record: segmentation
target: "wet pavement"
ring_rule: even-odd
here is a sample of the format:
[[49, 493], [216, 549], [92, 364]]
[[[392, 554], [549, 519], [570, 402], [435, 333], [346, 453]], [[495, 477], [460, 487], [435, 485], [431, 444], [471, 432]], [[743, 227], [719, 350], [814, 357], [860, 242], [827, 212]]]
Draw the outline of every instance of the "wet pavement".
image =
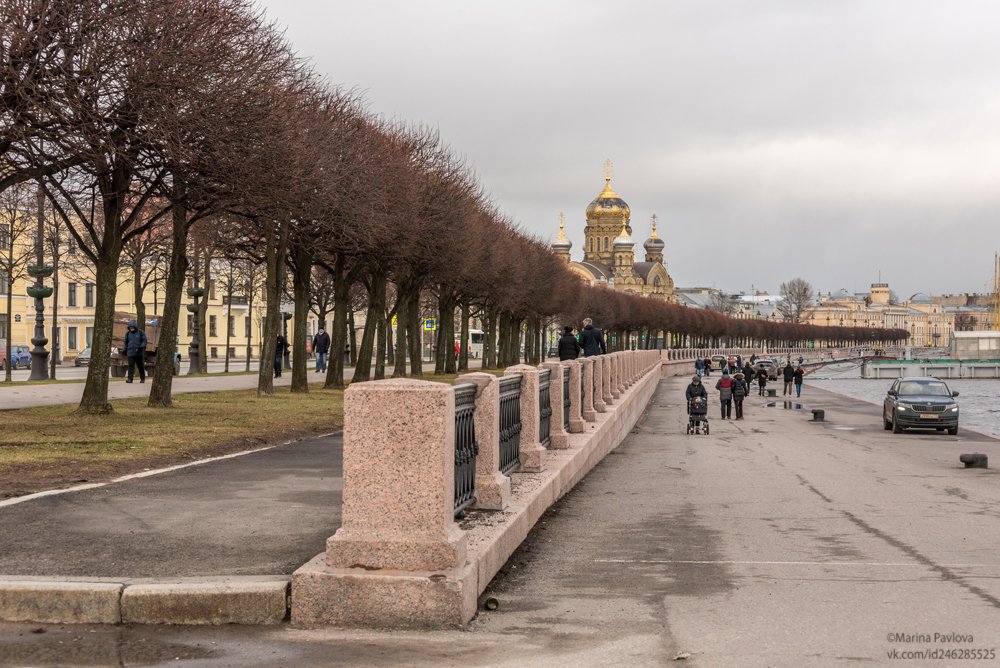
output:
[[[997, 440], [966, 431], [956, 438], [930, 431], [895, 435], [882, 430], [877, 406], [816, 390], [786, 410], [782, 400], [748, 399], [745, 421], [719, 421], [712, 391], [710, 436], [684, 435], [683, 379], [665, 379], [633, 434], [548, 512], [486, 591], [500, 602], [497, 611], [482, 611], [467, 630], [405, 633], [362, 630], [299, 630], [290, 628], [94, 627], [0, 625], [0, 665], [345, 666], [644, 666], [682, 665], [700, 667], [883, 665], [966, 665], [965, 660], [898, 659], [901, 653], [940, 649], [960, 653], [1000, 651], [1000, 563], [994, 546], [1000, 529], [1000, 489], [994, 469], [964, 469], [957, 459], [961, 452], [980, 451], [1000, 460]], [[827, 423], [811, 423], [811, 408], [824, 408]], [[983, 658], [975, 665], [998, 665], [1000, 659]]]

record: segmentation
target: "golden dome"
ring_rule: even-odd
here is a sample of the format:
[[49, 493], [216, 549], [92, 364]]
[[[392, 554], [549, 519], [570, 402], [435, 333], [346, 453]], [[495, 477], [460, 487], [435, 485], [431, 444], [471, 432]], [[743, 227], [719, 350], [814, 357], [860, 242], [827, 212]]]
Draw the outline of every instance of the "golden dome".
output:
[[611, 186], [611, 165], [609, 159], [605, 164], [605, 186], [601, 193], [587, 206], [586, 213], [588, 219], [609, 217], [618, 218], [627, 218], [630, 214], [630, 209], [626, 202], [617, 194]]

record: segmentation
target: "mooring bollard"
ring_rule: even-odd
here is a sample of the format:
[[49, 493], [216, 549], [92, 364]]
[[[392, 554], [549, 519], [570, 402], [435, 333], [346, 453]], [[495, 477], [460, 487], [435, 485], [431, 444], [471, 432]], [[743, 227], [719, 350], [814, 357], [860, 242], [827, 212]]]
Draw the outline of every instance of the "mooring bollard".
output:
[[825, 419], [825, 411], [822, 409], [812, 409], [811, 412], [813, 416], [813, 422], [823, 422]]
[[988, 468], [988, 458], [986, 454], [978, 453], [968, 453], [960, 455], [960, 461], [965, 464], [965, 468]]
[[767, 389], [767, 396], [770, 397], [775, 397], [777, 396], [776, 391], [776, 389]]

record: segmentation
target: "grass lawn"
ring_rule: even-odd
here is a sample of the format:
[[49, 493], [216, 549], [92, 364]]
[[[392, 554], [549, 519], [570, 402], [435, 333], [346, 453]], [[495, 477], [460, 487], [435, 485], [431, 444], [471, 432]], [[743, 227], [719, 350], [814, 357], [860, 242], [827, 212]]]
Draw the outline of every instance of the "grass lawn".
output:
[[[145, 398], [113, 400], [114, 413], [103, 416], [74, 415], [75, 405], [52, 406], [4, 411], [4, 426], [0, 433], [0, 499], [87, 482], [98, 482], [118, 476], [335, 431], [343, 426], [343, 390], [324, 390], [321, 383], [313, 383], [308, 393], [292, 395], [287, 387], [277, 387], [272, 398], [257, 398], [255, 390], [245, 390], [175, 394], [173, 409], [148, 409]], [[426, 375], [423, 379], [451, 384], [457, 375]]]
[[343, 422], [343, 391], [322, 389], [319, 384], [310, 387], [310, 393], [292, 395], [287, 388], [277, 388], [272, 398], [257, 398], [255, 390], [230, 391], [175, 395], [173, 409], [148, 409], [145, 398], [114, 400], [115, 413], [105, 416], [81, 416], [74, 414], [75, 406], [42, 407], [4, 412], [5, 425], [0, 434], [0, 498], [89, 481], [97, 481], [139, 471], [339, 430]]

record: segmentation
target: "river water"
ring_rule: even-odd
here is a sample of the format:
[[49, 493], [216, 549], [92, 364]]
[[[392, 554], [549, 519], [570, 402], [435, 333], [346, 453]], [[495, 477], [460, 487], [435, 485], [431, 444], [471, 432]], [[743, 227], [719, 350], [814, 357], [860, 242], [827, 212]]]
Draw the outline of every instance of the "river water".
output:
[[[1000, 380], [949, 380], [944, 380], [952, 390], [961, 393], [957, 400], [960, 407], [960, 426], [1000, 437]], [[890, 379], [861, 379], [860, 374], [860, 365], [848, 363], [841, 365], [828, 366], [807, 376], [803, 388], [803, 400], [808, 394], [808, 389], [810, 385], [881, 405], [887, 391], [894, 381]]]

